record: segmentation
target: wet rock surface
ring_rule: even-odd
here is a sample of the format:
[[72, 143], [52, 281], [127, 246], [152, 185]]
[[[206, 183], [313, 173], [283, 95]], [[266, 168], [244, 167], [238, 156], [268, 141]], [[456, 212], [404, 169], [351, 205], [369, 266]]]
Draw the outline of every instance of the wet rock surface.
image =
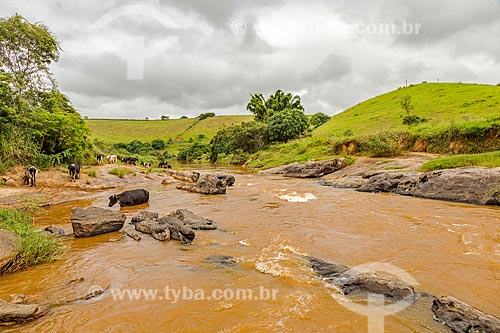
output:
[[109, 210], [96, 207], [88, 207], [84, 208], [73, 208], [71, 214], [71, 221], [75, 237], [87, 237], [120, 230], [123, 226], [126, 220], [126, 215]]
[[39, 318], [49, 312], [50, 308], [48, 305], [38, 304], [23, 304], [11, 303], [0, 299], [0, 323], [14, 324], [15, 323], [22, 323], [33, 320]]
[[445, 200], [483, 205], [496, 205], [500, 204], [500, 168], [483, 168], [470, 167], [466, 168], [449, 169], [432, 172], [422, 173], [415, 172], [413, 173], [381, 173], [369, 178], [367, 183], [358, 188], [358, 191], [367, 192], [388, 192], [425, 198]]
[[346, 167], [346, 161], [342, 158], [325, 161], [313, 162], [304, 164], [294, 163], [284, 166], [261, 171], [258, 173], [267, 174], [281, 174], [285, 177], [302, 178], [318, 178], [332, 173]]
[[484, 333], [496, 333], [500, 332], [500, 318], [487, 314], [471, 306], [452, 297], [445, 296], [434, 300], [432, 307], [433, 312], [436, 320], [442, 323], [454, 332], [459, 333], [481, 332]]
[[197, 193], [204, 194], [212, 195], [217, 194], [225, 194], [227, 189], [227, 185], [226, 180], [219, 178], [219, 176], [212, 174], [201, 174], [195, 184], [190, 184], [188, 183], [179, 185], [175, 188], [179, 189]]
[[201, 217], [186, 209], [180, 209], [175, 212], [176, 213], [172, 216], [184, 222], [184, 224], [194, 230], [214, 230], [218, 228], [217, 224], [214, 221]]
[[[147, 234], [149, 234], [155, 239], [161, 241], [167, 241], [171, 239], [180, 241], [185, 244], [189, 244], [192, 243], [196, 235], [194, 230], [213, 230], [217, 229], [217, 225], [214, 221], [201, 217], [186, 209], [180, 209], [165, 216], [160, 217], [158, 213], [146, 211], [141, 212], [136, 216], [132, 218], [131, 224], [134, 225], [136, 231]], [[134, 235], [128, 231], [129, 236], [135, 239]]]
[[392, 300], [399, 300], [409, 296], [415, 295], [414, 287], [402, 280], [392, 275], [376, 272], [367, 272], [363, 271], [357, 272], [344, 265], [329, 263], [323, 260], [315, 258], [309, 258], [313, 271], [330, 283], [341, 289], [342, 293], [346, 295], [352, 294], [371, 293], [383, 295]]
[[307, 257], [313, 271], [327, 282], [332, 284], [340, 289], [341, 293], [347, 295], [352, 294], [357, 295], [370, 293], [384, 295], [384, 298], [390, 301], [397, 301], [402, 299], [411, 300], [412, 304], [420, 299], [425, 300], [419, 303], [421, 308], [423, 303], [425, 308], [419, 310], [433, 315], [435, 320], [446, 327], [453, 332], [458, 333], [471, 333], [478, 332], [487, 333], [500, 332], [500, 319], [494, 316], [485, 313], [471, 306], [452, 297], [446, 296], [438, 298], [426, 293], [416, 293], [413, 287], [396, 276], [378, 272], [363, 272], [352, 274], [353, 270], [348, 266], [336, 263], [332, 263], [313, 257]]
[[225, 255], [213, 255], [209, 257], [208, 256], [207, 261], [210, 263], [216, 265], [214, 266], [227, 267], [232, 267], [236, 266], [237, 262], [235, 258], [231, 256]]

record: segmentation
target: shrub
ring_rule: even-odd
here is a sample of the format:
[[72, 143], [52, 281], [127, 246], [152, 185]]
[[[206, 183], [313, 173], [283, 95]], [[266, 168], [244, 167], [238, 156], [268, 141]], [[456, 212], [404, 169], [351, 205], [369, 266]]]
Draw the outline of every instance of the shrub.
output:
[[274, 114], [268, 118], [268, 130], [269, 140], [272, 142], [285, 142], [300, 137], [308, 127], [308, 119], [302, 110], [296, 109], [288, 109]]
[[330, 118], [329, 116], [321, 112], [318, 112], [312, 116], [310, 120], [310, 124], [316, 128], [323, 124], [327, 122]]
[[267, 125], [261, 122], [254, 121], [221, 129], [214, 137], [211, 142], [210, 161], [215, 163], [218, 159], [220, 154], [225, 155], [236, 155], [240, 157], [234, 159], [240, 161], [248, 154], [254, 153], [265, 147], [269, 142], [267, 129]]
[[407, 125], [411, 126], [416, 125], [420, 123], [428, 121], [427, 120], [427, 119], [419, 117], [420, 116], [410, 116], [408, 115], [403, 118], [403, 125]]
[[97, 170], [91, 169], [90, 169], [86, 171], [86, 174], [89, 176], [87, 177], [94, 178], [97, 176], [96, 171]]
[[187, 148], [185, 149], [180, 150], [177, 157], [178, 160], [187, 161], [202, 160], [210, 151], [210, 145], [196, 142]]
[[163, 140], [159, 139], [156, 139], [151, 142], [151, 147], [155, 150], [163, 150], [165, 147], [165, 142]]

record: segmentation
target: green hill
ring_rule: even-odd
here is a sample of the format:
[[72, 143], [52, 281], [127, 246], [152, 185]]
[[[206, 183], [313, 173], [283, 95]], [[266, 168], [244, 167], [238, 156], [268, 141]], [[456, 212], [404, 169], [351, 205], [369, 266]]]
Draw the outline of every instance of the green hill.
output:
[[372, 98], [350, 108], [332, 117], [330, 121], [313, 131], [313, 136], [344, 136], [347, 130], [356, 136], [370, 134], [386, 130], [404, 130], [408, 127], [402, 124], [404, 113], [400, 106], [400, 98], [405, 95], [410, 95], [416, 107], [410, 114], [426, 118], [428, 122], [422, 125], [434, 127], [473, 121], [478, 121], [500, 116], [500, 86], [473, 84], [449, 83], [426, 83], [403, 88]]
[[[252, 156], [251, 167], [269, 167], [298, 161], [302, 162], [312, 159], [327, 159], [340, 154], [356, 154], [376, 156], [394, 156], [409, 151], [417, 151], [446, 154], [469, 154], [500, 150], [500, 86], [454, 83], [424, 83], [400, 89], [372, 98], [356, 105], [334, 116], [326, 123], [317, 128], [304, 138], [284, 144], [274, 145]], [[416, 126], [403, 125], [404, 112], [399, 104], [403, 95], [410, 95], [416, 107], [410, 113], [428, 120]]]
[[120, 143], [127, 143], [136, 140], [144, 142], [149, 142], [155, 139], [162, 139], [166, 141], [170, 138], [174, 140], [181, 138], [187, 142], [190, 138], [196, 139], [201, 133], [208, 139], [214, 136], [221, 127], [235, 124], [239, 124], [244, 121], [250, 121], [253, 117], [249, 115], [247, 116], [220, 116], [208, 118], [200, 121], [196, 118], [184, 119], [162, 120], [90, 120], [86, 121], [91, 131], [91, 137], [109, 144]]

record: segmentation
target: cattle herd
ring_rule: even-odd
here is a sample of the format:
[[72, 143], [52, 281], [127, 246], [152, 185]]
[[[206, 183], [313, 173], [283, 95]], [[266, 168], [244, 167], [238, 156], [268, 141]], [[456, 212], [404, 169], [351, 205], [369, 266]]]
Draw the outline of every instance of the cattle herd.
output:
[[[34, 166], [30, 166], [25, 168], [23, 177], [24, 185], [31, 185], [32, 187], [36, 187], [36, 182], [39, 172], [39, 170]], [[68, 169], [69, 177], [70, 181], [75, 181], [80, 178], [80, 172], [81, 168], [79, 163], [76, 162], [68, 165]], [[118, 155], [109, 155], [97, 154], [96, 158], [97, 160], [97, 164], [100, 166], [104, 165], [104, 159], [108, 160], [108, 164], [116, 164], [118, 161]], [[131, 165], [137, 165], [139, 159], [132, 157], [125, 157], [120, 160], [124, 163]], [[160, 161], [158, 165], [159, 168], [171, 169], [173, 167], [166, 161]], [[143, 162], [142, 166], [149, 168], [151, 167], [151, 163]], [[149, 194], [147, 194], [147, 195], [149, 199]]]

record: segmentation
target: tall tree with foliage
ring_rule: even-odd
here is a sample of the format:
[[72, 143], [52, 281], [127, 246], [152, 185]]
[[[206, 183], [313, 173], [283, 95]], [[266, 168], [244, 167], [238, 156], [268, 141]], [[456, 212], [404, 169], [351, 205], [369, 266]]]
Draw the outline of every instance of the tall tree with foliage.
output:
[[274, 114], [282, 111], [288, 109], [288, 110], [293, 109], [300, 110], [304, 111], [301, 101], [300, 96], [296, 95], [295, 96], [290, 93], [285, 93], [281, 90], [277, 90], [275, 94], [270, 96], [266, 101], [262, 94], [257, 94], [251, 95], [251, 99], [247, 106], [247, 110], [255, 115], [255, 120], [265, 122], [268, 118]]
[[71, 104], [69, 98], [60, 92], [49, 68], [50, 64], [58, 60], [60, 52], [59, 42], [42, 23], [31, 23], [21, 16], [17, 14], [9, 18], [0, 18], [0, 172], [10, 165], [16, 163], [32, 163], [42, 167], [70, 161], [83, 161], [90, 145], [88, 140], [89, 130], [79, 114]]
[[56, 86], [49, 68], [50, 64], [58, 60], [60, 54], [60, 50], [59, 42], [52, 35], [47, 27], [40, 23], [31, 23], [21, 16], [17, 14], [9, 18], [0, 18], [0, 63], [1, 67], [6, 73], [12, 77], [12, 87], [17, 98], [23, 97], [34, 98], [37, 92], [47, 90], [51, 90]]

